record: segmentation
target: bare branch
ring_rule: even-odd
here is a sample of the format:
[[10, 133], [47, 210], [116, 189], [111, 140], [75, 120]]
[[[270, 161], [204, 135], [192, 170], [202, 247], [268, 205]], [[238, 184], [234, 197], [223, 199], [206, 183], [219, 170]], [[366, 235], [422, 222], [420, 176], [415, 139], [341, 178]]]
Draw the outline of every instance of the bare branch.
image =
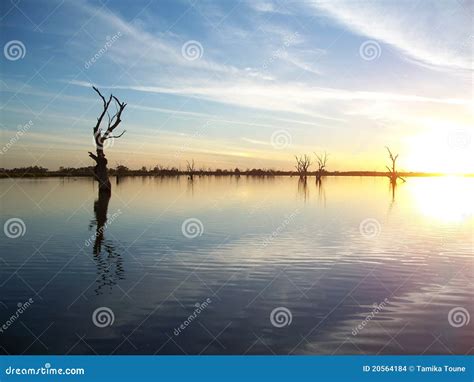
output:
[[113, 98], [118, 106], [118, 110], [112, 118], [112, 121], [115, 117], [115, 121], [110, 125], [108, 127], [105, 133], [104, 134], [104, 139], [107, 139], [108, 137], [113, 131], [121, 122], [121, 115], [127, 104], [124, 102], [121, 103], [118, 99], [118, 98], [112, 95], [111, 94], [111, 98]]
[[389, 176], [392, 181], [395, 182], [398, 178], [405, 182], [406, 180], [400, 176], [399, 176], [397, 171], [396, 170], [396, 162], [399, 156], [399, 154], [393, 155], [390, 149], [386, 146], [386, 148], [389, 154], [390, 159], [392, 163], [392, 167], [386, 166], [389, 172]]
[[88, 152], [89, 156], [97, 162], [98, 161], [98, 157], [94, 154], [92, 152]]
[[306, 176], [308, 170], [312, 162], [311, 161], [310, 157], [305, 154], [305, 155], [300, 157], [296, 156], [295, 157], [295, 158], [297, 162], [296, 166], [295, 166], [300, 176]]
[[187, 171], [191, 173], [193, 173], [195, 170], [195, 163], [193, 158], [191, 162], [187, 161], [186, 160], [187, 166]]
[[321, 173], [326, 167], [328, 159], [328, 155], [325, 151], [323, 156], [316, 153], [313, 153], [316, 155], [318, 167], [318, 172]]
[[98, 132], [103, 118], [107, 111], [109, 106], [112, 99], [112, 94], [106, 102], [105, 98], [96, 87], [93, 86], [93, 88], [97, 93], [99, 95], [103, 102], [103, 110], [102, 112], [97, 119], [97, 121], [96, 125], [93, 130], [96, 141], [96, 143], [101, 144], [98, 140], [100, 136], [101, 135], [98, 136], [97, 132]]
[[106, 103], [105, 99], [99, 90], [94, 86], [92, 86], [93, 88], [98, 94], [101, 98], [104, 104], [104, 108], [106, 104]]
[[106, 139], [115, 138], [119, 138], [124, 135], [124, 134], [126, 131], [125, 129], [122, 133], [116, 136], [114, 136], [110, 135], [102, 139], [105, 141]]

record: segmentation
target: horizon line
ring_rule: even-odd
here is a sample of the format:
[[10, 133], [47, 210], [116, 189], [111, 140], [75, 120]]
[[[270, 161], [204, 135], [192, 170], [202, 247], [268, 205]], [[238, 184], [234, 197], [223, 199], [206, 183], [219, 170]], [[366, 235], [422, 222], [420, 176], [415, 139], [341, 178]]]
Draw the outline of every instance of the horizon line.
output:
[[[260, 175], [283, 176], [300, 176], [297, 170], [288, 170], [265, 168], [247, 168], [244, 170], [237, 167], [233, 169], [222, 168], [210, 169], [197, 169], [193, 171], [185, 170], [173, 166], [165, 168], [159, 168], [155, 167], [135, 169], [131, 169], [122, 165], [120, 165], [115, 168], [109, 168], [110, 175], [164, 175], [168, 176], [187, 175], [205, 176], [214, 175], [225, 175], [229, 176], [238, 175]], [[24, 175], [77, 176], [93, 176], [88, 170], [93, 170], [94, 166], [78, 167], [65, 167], [61, 166], [56, 170], [51, 170], [41, 166], [36, 165], [11, 168], [0, 168], [0, 177], [11, 175]], [[323, 171], [321, 176], [385, 176], [389, 177], [390, 172], [386, 171], [362, 170], [336, 170], [332, 171]], [[474, 173], [433, 172], [417, 171], [397, 171], [398, 175], [409, 177], [451, 176], [474, 177]], [[306, 172], [306, 176], [317, 176], [318, 170]], [[121, 169], [116, 168], [121, 166], [125, 167]]]

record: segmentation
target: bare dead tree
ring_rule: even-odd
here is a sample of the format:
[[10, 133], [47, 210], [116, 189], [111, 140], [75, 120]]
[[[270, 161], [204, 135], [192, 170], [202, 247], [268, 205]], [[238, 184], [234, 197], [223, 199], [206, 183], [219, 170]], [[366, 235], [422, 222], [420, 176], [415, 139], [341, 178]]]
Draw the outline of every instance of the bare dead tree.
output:
[[392, 183], [396, 183], [396, 182], [398, 178], [405, 182], [406, 180], [399, 175], [396, 169], [396, 162], [398, 158], [399, 154], [393, 155], [390, 149], [386, 146], [387, 152], [388, 150], [389, 157], [391, 161], [391, 167], [387, 166], [385, 167], [387, 168], [389, 172], [387, 175]]
[[[96, 155], [89, 151], [89, 155], [96, 163], [94, 170], [94, 176], [99, 184], [99, 193], [111, 193], [111, 185], [108, 175], [107, 160], [104, 151], [104, 142], [108, 139], [120, 138], [125, 133], [125, 129], [120, 135], [113, 135], [114, 131], [122, 121], [121, 118], [123, 111], [127, 104], [124, 102], [120, 102], [118, 98], [111, 94], [107, 100], [96, 87], [93, 86], [94, 91], [99, 95], [103, 103], [103, 109], [98, 118], [97, 117], [97, 122], [93, 129], [93, 134], [96, 147]], [[116, 107], [115, 113], [111, 116], [109, 110], [112, 100], [114, 100]], [[108, 121], [105, 131], [100, 127], [105, 115], [107, 115]]]
[[312, 163], [310, 157], [305, 154], [304, 155], [300, 157], [296, 156], [295, 157], [297, 163], [295, 167], [301, 178], [306, 178], [308, 170]]
[[316, 153], [314, 153], [317, 159], [317, 163], [318, 167], [316, 174], [316, 180], [319, 181], [320, 181], [322, 176], [326, 171], [326, 167], [328, 159], [328, 155], [325, 151], [324, 154], [320, 155]]
[[191, 162], [187, 161], [185, 162], [187, 163], [186, 166], [187, 170], [186, 170], [188, 174], [190, 180], [193, 180], [193, 178], [195, 171], [195, 163], [193, 158]]

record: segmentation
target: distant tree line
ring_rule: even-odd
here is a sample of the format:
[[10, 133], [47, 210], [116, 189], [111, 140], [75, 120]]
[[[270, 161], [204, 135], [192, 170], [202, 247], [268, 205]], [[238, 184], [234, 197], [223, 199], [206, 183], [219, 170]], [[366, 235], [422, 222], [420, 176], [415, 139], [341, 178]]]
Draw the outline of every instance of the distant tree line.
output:
[[[110, 175], [115, 176], [160, 176], [164, 177], [177, 176], [187, 176], [191, 179], [196, 177], [205, 176], [258, 176], [262, 177], [283, 176], [301, 176], [300, 171], [288, 171], [263, 168], [241, 169], [237, 168], [231, 169], [221, 169], [203, 168], [195, 169], [192, 164], [185, 169], [181, 169], [173, 166], [167, 166], [157, 165], [151, 168], [143, 166], [139, 169], [131, 169], [124, 165], [120, 164], [109, 170]], [[86, 177], [90, 176], [94, 176], [94, 166], [82, 167], [75, 168], [62, 166], [57, 170], [50, 170], [41, 166], [29, 166], [10, 169], [0, 168], [0, 177], [36, 177], [59, 176], [82, 176]], [[319, 176], [323, 173], [326, 176], [387, 176], [387, 172], [369, 171], [329, 171], [319, 168], [314, 171], [305, 170], [307, 176]], [[439, 175], [435, 174], [408, 172], [398, 172], [397, 176], [416, 176]]]

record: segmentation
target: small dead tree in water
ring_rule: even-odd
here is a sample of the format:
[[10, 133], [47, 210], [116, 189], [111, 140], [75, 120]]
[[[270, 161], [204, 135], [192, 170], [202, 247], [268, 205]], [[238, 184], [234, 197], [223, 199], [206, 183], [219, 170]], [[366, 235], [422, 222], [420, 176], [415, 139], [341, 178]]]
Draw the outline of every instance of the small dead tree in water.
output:
[[191, 162], [191, 163], [188, 161], [186, 161], [187, 165], [186, 164], [187, 170], [186, 170], [188, 174], [190, 180], [193, 180], [193, 178], [195, 171], [195, 163], [193, 158]]
[[386, 146], [391, 162], [391, 167], [387, 166], [385, 167], [387, 168], [389, 172], [387, 176], [389, 177], [392, 183], [396, 183], [396, 182], [398, 178], [405, 182], [406, 180], [399, 175], [396, 169], [396, 162], [398, 158], [399, 154], [393, 155], [390, 149]]
[[[96, 147], [96, 155], [89, 151], [89, 155], [96, 163], [94, 170], [94, 176], [99, 184], [99, 193], [111, 193], [111, 185], [108, 175], [107, 160], [104, 151], [104, 144], [107, 139], [119, 138], [126, 132], [124, 131], [117, 136], [112, 135], [113, 132], [121, 122], [122, 113], [126, 106], [126, 103], [118, 101], [120, 100], [111, 94], [107, 101], [105, 98], [96, 87], [93, 87], [94, 91], [99, 95], [103, 103], [103, 109], [97, 120], [97, 122], [93, 129], [93, 134]], [[103, 132], [100, 126], [104, 117], [107, 113], [108, 121], [107, 129]], [[110, 117], [109, 108], [113, 99], [116, 105], [116, 111], [114, 115]]]
[[302, 157], [295, 156], [296, 162], [297, 162], [296, 166], [295, 166], [301, 178], [306, 178], [308, 170], [311, 164], [311, 160], [310, 157], [305, 154], [306, 155], [300, 156]]
[[322, 176], [326, 171], [326, 167], [328, 159], [328, 155], [325, 151], [323, 155], [320, 155], [316, 153], [314, 153], [317, 159], [318, 171], [317, 169], [316, 176], [316, 180], [319, 181], [321, 180]]

